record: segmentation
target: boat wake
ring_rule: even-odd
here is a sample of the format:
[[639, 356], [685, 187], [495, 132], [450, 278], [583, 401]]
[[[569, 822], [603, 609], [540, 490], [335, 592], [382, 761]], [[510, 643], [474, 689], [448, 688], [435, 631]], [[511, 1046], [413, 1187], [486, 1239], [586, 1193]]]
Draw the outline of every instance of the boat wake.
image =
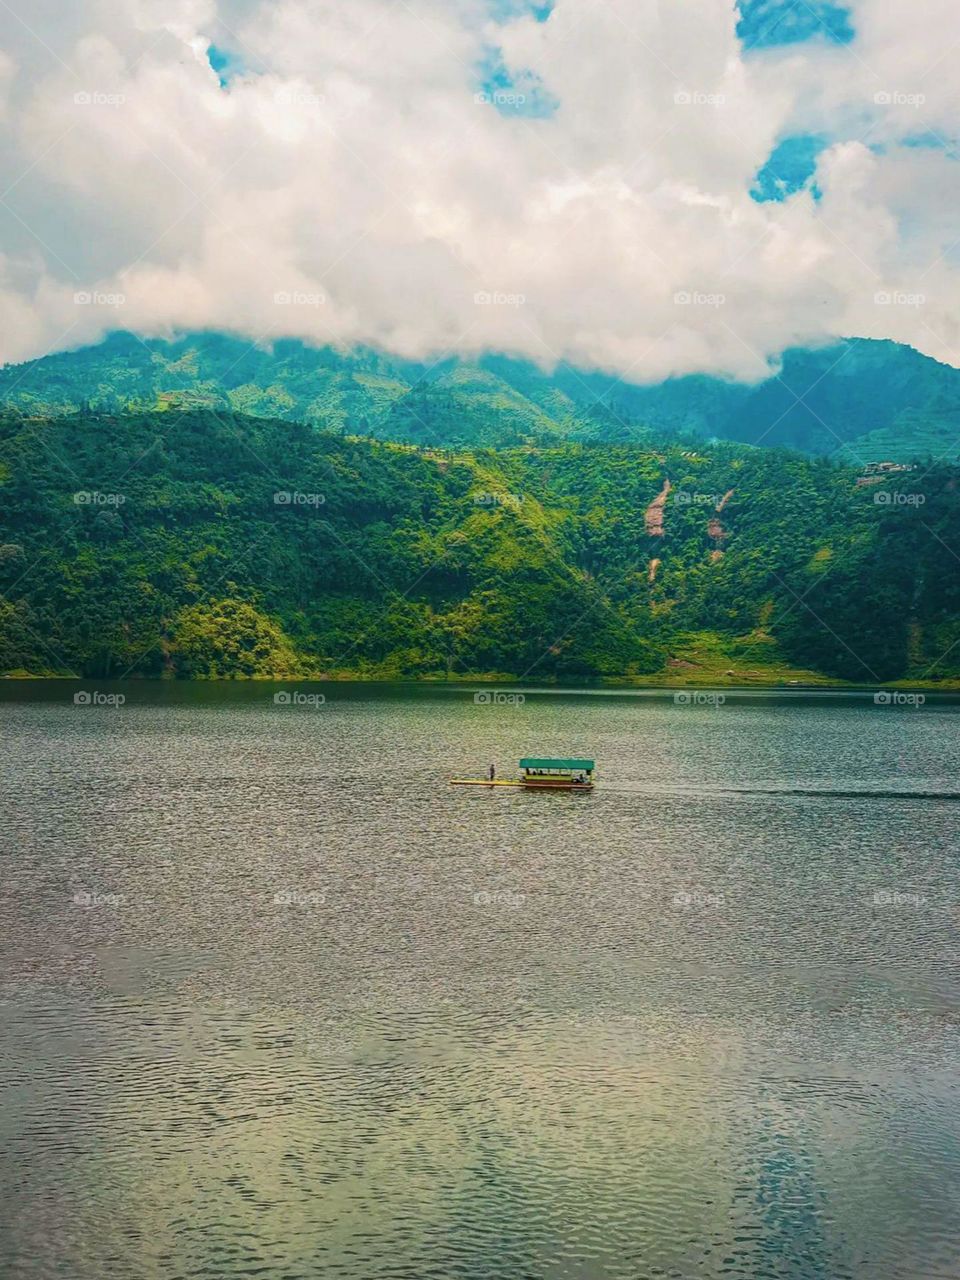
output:
[[923, 791], [919, 790], [867, 789], [854, 790], [848, 789], [823, 789], [787, 787], [783, 788], [720, 788], [721, 793], [755, 795], [786, 795], [851, 799], [907, 799], [960, 801], [960, 792]]
[[899, 789], [847, 789], [763, 786], [753, 787], [733, 787], [667, 788], [654, 790], [649, 788], [604, 786], [602, 791], [609, 792], [617, 791], [649, 795], [715, 796], [730, 795], [757, 796], [787, 796], [834, 799], [913, 800], [935, 801], [960, 801], [960, 791], [950, 791]]

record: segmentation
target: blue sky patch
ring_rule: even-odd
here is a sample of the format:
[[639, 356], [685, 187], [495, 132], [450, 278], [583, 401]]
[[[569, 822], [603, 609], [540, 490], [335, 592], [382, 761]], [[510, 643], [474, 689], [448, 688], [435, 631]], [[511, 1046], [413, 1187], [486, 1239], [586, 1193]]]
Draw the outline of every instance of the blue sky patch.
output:
[[829, 0], [739, 0], [740, 18], [736, 31], [745, 49], [766, 48], [797, 43], [813, 39], [824, 39], [839, 44], [851, 43], [855, 35], [849, 11], [844, 7]]
[[[818, 157], [828, 143], [821, 135], [793, 135], [780, 140], [774, 148], [766, 162], [757, 173], [751, 195], [756, 202], [782, 201], [805, 187], [815, 172]], [[815, 198], [819, 199], [820, 194], [815, 185], [812, 189]]]
[[519, 71], [512, 74], [504, 63], [499, 50], [491, 49], [480, 69], [480, 91], [477, 96], [478, 101], [489, 103], [503, 115], [533, 118], [545, 118], [554, 114], [558, 105], [557, 99], [545, 89], [539, 77], [531, 71]]
[[934, 131], [930, 130], [910, 135], [901, 139], [901, 143], [904, 147], [941, 151], [955, 161], [960, 155], [960, 142], [955, 138], [947, 138]]
[[488, 0], [492, 15], [498, 22], [505, 22], [511, 19], [527, 16], [532, 16], [539, 22], [545, 22], [554, 8], [555, 0]]
[[229, 52], [211, 43], [208, 48], [207, 53], [208, 62], [213, 70], [217, 73], [221, 88], [228, 88], [231, 79], [240, 73], [242, 69], [238, 60]]

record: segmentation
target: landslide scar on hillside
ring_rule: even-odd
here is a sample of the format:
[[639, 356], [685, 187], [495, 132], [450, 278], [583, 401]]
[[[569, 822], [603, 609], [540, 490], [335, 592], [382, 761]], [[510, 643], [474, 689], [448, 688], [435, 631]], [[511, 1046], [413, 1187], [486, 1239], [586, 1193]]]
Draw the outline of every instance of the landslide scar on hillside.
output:
[[[717, 515], [708, 520], [708, 535], [716, 541], [721, 541], [729, 536], [729, 532], [725, 528], [717, 516], [721, 513], [735, 490], [730, 489], [723, 496], [715, 508]], [[715, 551], [711, 556], [712, 561], [718, 559], [722, 554]]]
[[672, 486], [669, 479], [665, 479], [661, 492], [654, 498], [645, 511], [645, 528], [647, 536], [664, 536], [664, 507]]

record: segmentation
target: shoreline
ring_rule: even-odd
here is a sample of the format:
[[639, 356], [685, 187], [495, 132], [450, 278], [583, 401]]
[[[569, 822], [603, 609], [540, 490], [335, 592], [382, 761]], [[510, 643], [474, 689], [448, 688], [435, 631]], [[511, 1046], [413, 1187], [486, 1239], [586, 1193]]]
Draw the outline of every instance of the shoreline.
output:
[[728, 676], [711, 679], [681, 679], [675, 676], [635, 678], [605, 677], [599, 680], [564, 683], [531, 680], [504, 674], [494, 675], [397, 677], [358, 673], [273, 675], [269, 674], [188, 678], [127, 675], [123, 677], [69, 675], [57, 673], [20, 673], [0, 675], [0, 687], [41, 683], [135, 685], [154, 687], [273, 685], [356, 685], [443, 689], [482, 692], [486, 690], [528, 694], [650, 694], [678, 692], [740, 694], [758, 693], [874, 695], [881, 692], [960, 693], [960, 678], [941, 681], [901, 679], [873, 684], [837, 681], [827, 678], [747, 679]]

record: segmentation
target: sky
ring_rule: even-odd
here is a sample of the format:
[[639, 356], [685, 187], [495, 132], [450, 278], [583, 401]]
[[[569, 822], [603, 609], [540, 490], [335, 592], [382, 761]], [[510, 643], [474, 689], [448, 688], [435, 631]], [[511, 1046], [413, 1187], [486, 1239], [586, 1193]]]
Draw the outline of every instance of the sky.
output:
[[158, 337], [189, 329], [225, 329], [265, 345], [289, 335], [320, 345], [371, 345], [416, 360], [503, 350], [549, 367], [560, 359], [642, 383], [697, 371], [753, 381], [769, 374], [783, 349], [855, 336], [893, 339], [960, 366], [960, 19], [955, 0], [847, 0], [450, 0], [3, 0], [0, 20], [0, 362], [15, 362], [89, 343], [118, 328]]

